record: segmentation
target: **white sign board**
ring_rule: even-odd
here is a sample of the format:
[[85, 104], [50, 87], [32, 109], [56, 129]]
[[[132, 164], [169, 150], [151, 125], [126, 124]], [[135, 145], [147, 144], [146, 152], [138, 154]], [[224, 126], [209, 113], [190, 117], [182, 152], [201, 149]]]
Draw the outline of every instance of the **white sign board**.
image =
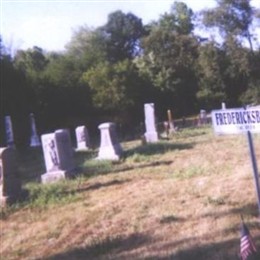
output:
[[260, 132], [260, 110], [259, 106], [254, 108], [245, 109], [243, 108], [233, 109], [217, 110], [213, 110], [211, 113], [212, 121], [215, 133], [222, 134], [235, 134], [244, 133], [248, 131], [255, 133]]

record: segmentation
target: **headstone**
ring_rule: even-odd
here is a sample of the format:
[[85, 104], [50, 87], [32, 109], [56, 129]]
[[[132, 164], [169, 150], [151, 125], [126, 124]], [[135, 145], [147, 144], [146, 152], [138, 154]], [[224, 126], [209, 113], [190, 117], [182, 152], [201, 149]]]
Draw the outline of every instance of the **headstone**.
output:
[[174, 122], [173, 122], [171, 110], [167, 110], [168, 121], [169, 123], [168, 122], [169, 126], [169, 133], [171, 133], [175, 132]]
[[200, 120], [200, 124], [202, 124], [202, 125], [207, 123], [207, 115], [206, 110], [201, 109], [200, 112], [200, 117], [199, 115]]
[[87, 128], [84, 126], [78, 126], [75, 131], [76, 135], [77, 145], [77, 151], [81, 151], [88, 150], [90, 145], [89, 144], [89, 137]]
[[158, 134], [156, 130], [155, 122], [154, 105], [153, 103], [146, 103], [148, 104], [144, 104], [145, 120], [145, 125], [146, 131], [144, 135], [147, 143], [157, 142], [158, 140]]
[[31, 112], [30, 117], [31, 130], [30, 145], [32, 147], [37, 147], [41, 145], [39, 137], [37, 133], [35, 121], [34, 115]]
[[54, 182], [61, 179], [65, 179], [67, 177], [71, 177], [74, 172], [73, 153], [70, 135], [68, 129], [61, 129], [56, 131], [53, 133], [45, 134], [41, 136], [43, 150], [45, 162], [46, 170], [47, 172], [41, 176], [42, 183]]
[[19, 177], [18, 170], [16, 162], [15, 153], [15, 149], [10, 147], [3, 147], [1, 148], [0, 149], [0, 205], [3, 206], [13, 203], [21, 199], [22, 192], [21, 185], [21, 181]]
[[167, 139], [169, 135], [169, 122], [168, 121], [164, 121], [163, 124], [164, 130], [166, 137]]
[[116, 126], [114, 123], [108, 122], [100, 125], [99, 124], [100, 134], [101, 138], [99, 151], [97, 159], [106, 160], [119, 160], [123, 152], [122, 148], [118, 140], [116, 132]]
[[6, 143], [7, 147], [15, 147], [14, 138], [12, 124], [11, 117], [9, 116], [5, 116], [5, 121]]

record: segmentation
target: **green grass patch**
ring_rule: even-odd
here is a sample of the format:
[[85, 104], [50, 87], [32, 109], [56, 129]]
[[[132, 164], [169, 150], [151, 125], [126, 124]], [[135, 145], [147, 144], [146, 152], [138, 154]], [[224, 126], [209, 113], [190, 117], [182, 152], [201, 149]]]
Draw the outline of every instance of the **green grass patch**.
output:
[[6, 220], [8, 217], [10, 215], [16, 211], [21, 208], [21, 204], [17, 203], [10, 206], [6, 207], [1, 207], [0, 210], [0, 220]]
[[151, 160], [150, 156], [145, 155], [137, 153], [134, 153], [134, 154], [130, 156], [127, 158], [127, 162], [139, 163], [142, 162], [149, 162]]
[[161, 223], [159, 224], [168, 224], [174, 222], [182, 221], [183, 219], [175, 215], [166, 215], [162, 217], [159, 222]]
[[125, 156], [126, 158], [130, 157], [134, 155], [136, 156], [137, 154], [142, 155], [149, 156], [159, 154], [164, 154], [171, 151], [176, 150], [190, 149], [192, 148], [192, 144], [182, 143], [171, 143], [164, 141], [160, 141], [156, 143], [151, 143], [144, 145], [138, 146], [134, 148], [130, 149], [125, 152]]
[[193, 167], [186, 168], [173, 172], [172, 176], [173, 178], [182, 179], [187, 179], [198, 176], [202, 176], [205, 175], [205, 171], [202, 167], [198, 166], [191, 166]]
[[28, 201], [24, 203], [27, 204], [32, 208], [45, 208], [51, 205], [58, 204], [66, 204], [74, 202], [78, 200], [79, 198], [79, 194], [75, 193], [73, 187], [73, 186], [77, 185], [77, 182], [69, 181], [59, 181], [59, 182], [51, 184], [43, 184], [45, 185], [33, 183], [27, 184], [25, 188], [28, 190]]
[[84, 161], [83, 166], [82, 175], [86, 177], [93, 177], [99, 175], [106, 174], [112, 171], [113, 171], [113, 162], [108, 160], [85, 160], [85, 163]]
[[213, 197], [209, 196], [206, 198], [205, 205], [209, 205], [218, 206], [225, 205], [226, 203], [225, 198], [223, 197]]
[[213, 134], [213, 131], [211, 126], [205, 125], [206, 126], [194, 127], [184, 128], [177, 131], [170, 136], [172, 140], [173, 139], [179, 139], [195, 137], [205, 136], [206, 135]]

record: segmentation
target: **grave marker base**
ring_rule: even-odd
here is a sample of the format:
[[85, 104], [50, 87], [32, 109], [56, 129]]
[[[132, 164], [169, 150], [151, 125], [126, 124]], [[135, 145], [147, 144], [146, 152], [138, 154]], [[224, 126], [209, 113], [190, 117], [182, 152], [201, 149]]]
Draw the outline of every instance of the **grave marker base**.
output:
[[56, 170], [58, 171], [48, 172], [46, 173], [41, 175], [41, 181], [43, 184], [48, 183], [53, 183], [58, 181], [61, 180], [72, 177], [69, 175], [71, 175], [68, 171]]
[[158, 141], [158, 133], [156, 132], [146, 132], [144, 135], [147, 143], [159, 142]]
[[120, 160], [121, 155], [122, 153], [122, 149], [120, 145], [114, 145], [112, 146], [106, 147], [102, 147], [100, 150], [96, 159], [101, 160], [116, 160], [114, 161]]

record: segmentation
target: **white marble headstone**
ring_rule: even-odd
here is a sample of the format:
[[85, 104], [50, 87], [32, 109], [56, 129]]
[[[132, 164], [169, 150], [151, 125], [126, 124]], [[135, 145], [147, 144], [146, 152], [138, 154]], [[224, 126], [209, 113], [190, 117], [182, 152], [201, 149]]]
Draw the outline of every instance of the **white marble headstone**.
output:
[[122, 148], [118, 140], [116, 132], [116, 126], [114, 123], [108, 122], [109, 123], [104, 123], [100, 125], [99, 124], [100, 134], [101, 138], [99, 151], [97, 159], [110, 160], [119, 160], [123, 152]]
[[43, 183], [48, 182], [52, 182], [61, 179], [63, 179], [70, 175], [70, 172], [73, 172], [74, 168], [73, 156], [73, 152], [70, 135], [68, 129], [61, 129], [56, 131], [53, 133], [45, 134], [41, 136], [43, 150], [45, 162], [46, 170], [47, 172], [41, 176], [42, 181]]
[[78, 151], [83, 150], [88, 150], [90, 145], [89, 144], [89, 137], [87, 128], [84, 126], [78, 126], [75, 131], [76, 135], [77, 145], [77, 149]]
[[37, 133], [37, 131], [35, 121], [34, 115], [31, 112], [30, 117], [31, 130], [30, 145], [32, 147], [37, 147], [41, 145], [39, 137]]
[[153, 103], [146, 103], [145, 105], [144, 103], [145, 121], [145, 125], [146, 131], [144, 135], [147, 143], [157, 142], [158, 140], [158, 134], [156, 130], [155, 120], [154, 105]]
[[15, 147], [14, 140], [13, 130], [12, 125], [11, 117], [9, 116], [5, 116], [5, 127], [6, 139], [6, 143], [8, 147]]

